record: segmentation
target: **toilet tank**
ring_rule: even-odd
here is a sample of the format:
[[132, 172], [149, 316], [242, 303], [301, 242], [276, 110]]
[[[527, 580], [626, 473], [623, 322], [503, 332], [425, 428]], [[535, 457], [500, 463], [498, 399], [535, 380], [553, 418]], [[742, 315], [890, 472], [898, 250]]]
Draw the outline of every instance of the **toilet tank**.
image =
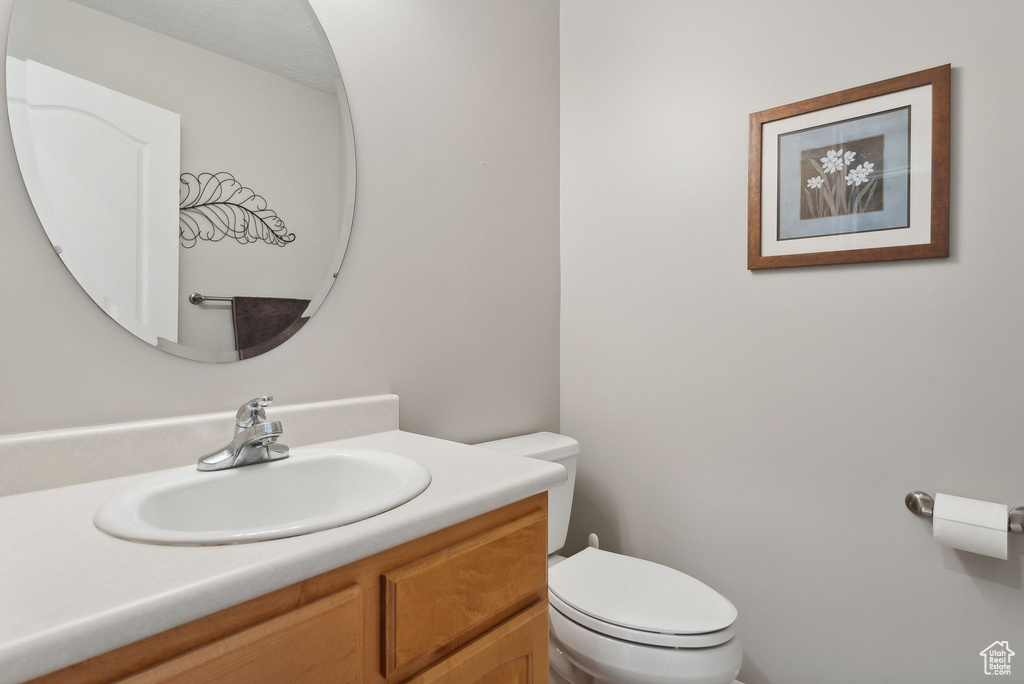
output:
[[568, 475], [566, 482], [548, 490], [548, 554], [553, 554], [565, 545], [575, 482], [579, 445], [577, 441], [567, 436], [548, 432], [540, 432], [531, 434], [478, 444], [477, 446], [526, 457], [536, 458], [561, 464], [566, 468]]

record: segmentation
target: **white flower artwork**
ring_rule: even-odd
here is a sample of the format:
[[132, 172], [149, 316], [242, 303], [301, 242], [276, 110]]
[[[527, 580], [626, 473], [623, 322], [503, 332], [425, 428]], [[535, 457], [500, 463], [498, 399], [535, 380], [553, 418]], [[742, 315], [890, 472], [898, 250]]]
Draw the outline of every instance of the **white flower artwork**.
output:
[[[747, 267], [752, 270], [949, 256], [950, 139], [958, 132], [950, 128], [950, 65], [945, 65], [752, 113], [749, 122]], [[848, 26], [840, 24], [833, 34], [847, 37]], [[817, 41], [822, 34], [817, 29], [803, 40]]]
[[805, 150], [802, 154], [802, 165], [805, 182], [800, 214], [802, 219], [826, 218], [881, 210], [883, 197], [876, 164], [881, 162], [884, 142], [880, 136], [849, 141], [845, 145]]

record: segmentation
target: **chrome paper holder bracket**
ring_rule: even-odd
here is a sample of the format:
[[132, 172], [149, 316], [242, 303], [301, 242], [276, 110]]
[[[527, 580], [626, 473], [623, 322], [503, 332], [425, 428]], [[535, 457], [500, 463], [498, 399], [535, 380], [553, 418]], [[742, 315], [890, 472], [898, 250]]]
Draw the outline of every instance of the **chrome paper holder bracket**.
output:
[[[905, 498], [905, 504], [912, 513], [921, 517], [933, 518], [934, 498], [930, 495], [921, 491], [911, 491]], [[1012, 508], [1008, 514], [1008, 531], [1013, 533], [1024, 534], [1024, 506]]]

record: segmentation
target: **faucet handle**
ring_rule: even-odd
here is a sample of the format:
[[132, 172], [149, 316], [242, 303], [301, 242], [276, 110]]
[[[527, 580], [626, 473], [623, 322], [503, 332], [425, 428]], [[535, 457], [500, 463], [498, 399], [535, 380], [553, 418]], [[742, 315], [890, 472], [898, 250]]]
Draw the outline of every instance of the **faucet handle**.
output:
[[236, 414], [236, 425], [240, 428], [248, 428], [256, 424], [264, 422], [266, 418], [265, 408], [273, 402], [273, 397], [268, 395], [255, 398], [240, 407]]

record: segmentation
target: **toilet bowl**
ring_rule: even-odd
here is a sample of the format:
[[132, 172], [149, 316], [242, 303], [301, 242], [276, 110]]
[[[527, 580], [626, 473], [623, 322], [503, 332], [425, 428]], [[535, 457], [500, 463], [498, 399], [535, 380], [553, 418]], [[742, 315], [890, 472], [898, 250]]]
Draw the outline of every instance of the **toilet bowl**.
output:
[[578, 442], [565, 436], [544, 432], [480, 444], [484, 448], [562, 463], [568, 471], [568, 482], [549, 490], [548, 581], [551, 680], [552, 684], [731, 684], [742, 665], [742, 651], [735, 627], [737, 612], [732, 603], [700, 581], [674, 569], [644, 560], [590, 547], [567, 559], [555, 554], [565, 543], [579, 451]]

